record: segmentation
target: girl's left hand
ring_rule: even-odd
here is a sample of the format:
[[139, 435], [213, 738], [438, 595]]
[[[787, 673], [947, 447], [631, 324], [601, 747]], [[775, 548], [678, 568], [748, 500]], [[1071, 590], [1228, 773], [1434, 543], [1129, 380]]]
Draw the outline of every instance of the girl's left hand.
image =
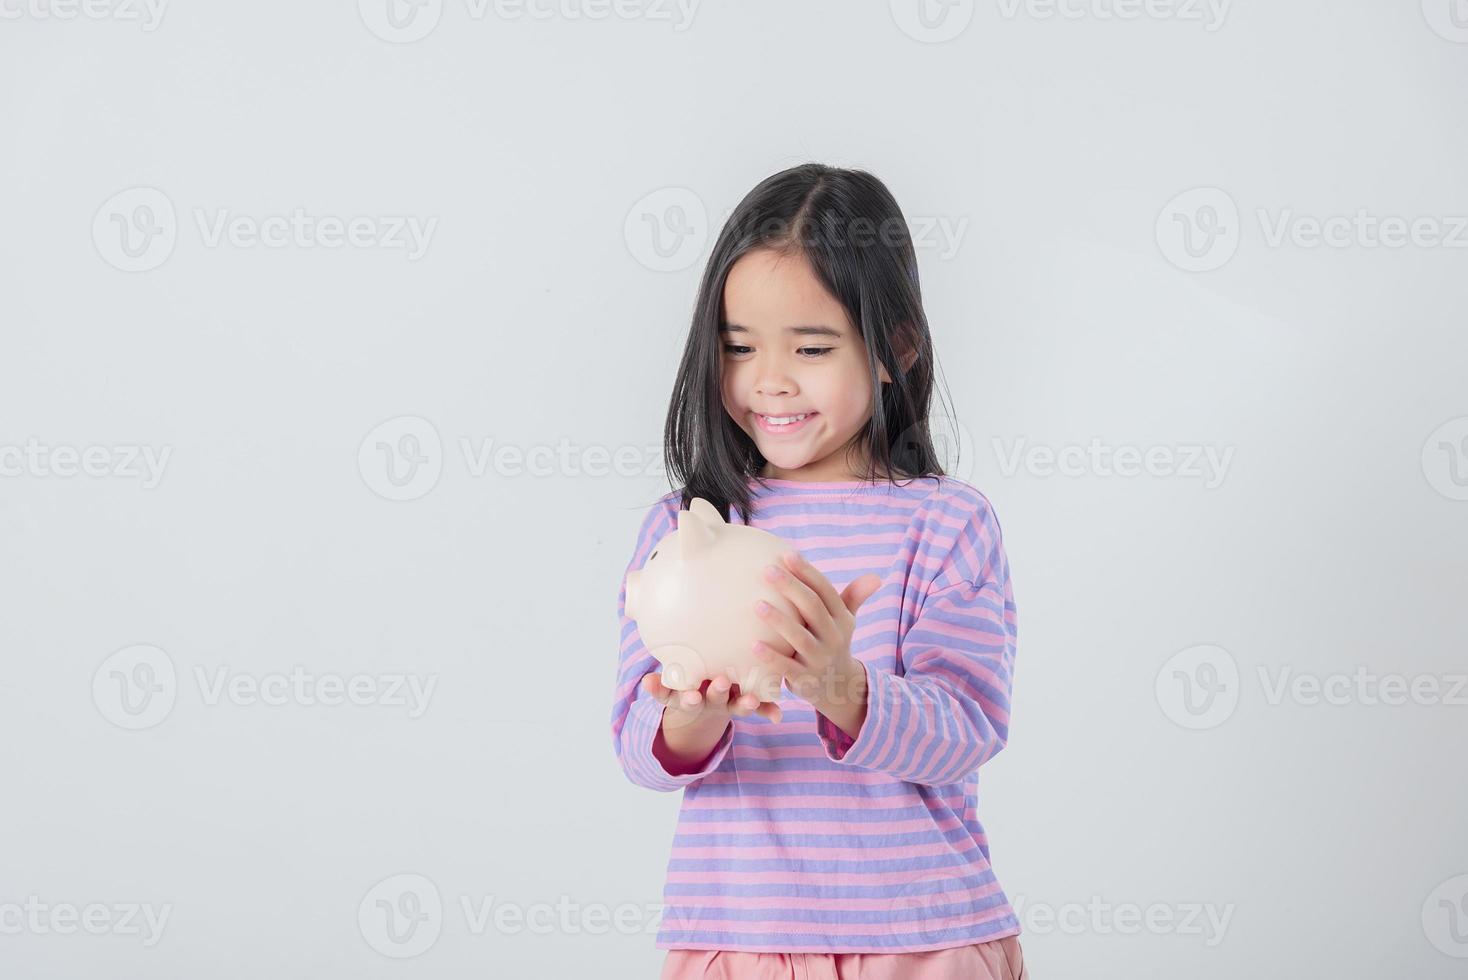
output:
[[795, 651], [794, 657], [785, 657], [758, 640], [754, 647], [755, 656], [783, 677], [789, 690], [818, 708], [823, 704], [839, 703], [853, 670], [861, 669], [850, 651], [857, 609], [882, 585], [879, 575], [868, 573], [855, 580], [839, 594], [827, 578], [796, 551], [783, 552], [780, 565], [767, 567], [765, 574], [779, 592], [792, 603], [798, 616], [758, 600], [754, 611], [788, 641]]

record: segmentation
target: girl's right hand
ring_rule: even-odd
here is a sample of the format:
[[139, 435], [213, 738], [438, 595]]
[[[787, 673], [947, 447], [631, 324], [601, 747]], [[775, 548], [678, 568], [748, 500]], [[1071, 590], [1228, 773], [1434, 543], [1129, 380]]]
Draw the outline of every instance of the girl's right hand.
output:
[[642, 687], [654, 698], [664, 705], [667, 713], [673, 715], [665, 720], [670, 727], [679, 727], [699, 721], [718, 722], [721, 730], [731, 717], [745, 717], [752, 713], [763, 715], [773, 722], [781, 721], [782, 712], [778, 702], [760, 702], [754, 693], [744, 694], [725, 676], [704, 680], [698, 690], [676, 691], [663, 685], [661, 671], [655, 671], [644, 675], [641, 681]]

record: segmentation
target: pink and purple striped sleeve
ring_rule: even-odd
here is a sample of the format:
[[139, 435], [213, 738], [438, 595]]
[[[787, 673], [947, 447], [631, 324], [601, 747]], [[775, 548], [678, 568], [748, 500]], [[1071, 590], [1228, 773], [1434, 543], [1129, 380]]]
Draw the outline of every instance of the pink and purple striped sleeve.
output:
[[1016, 650], [1017, 618], [1000, 526], [987, 500], [978, 494], [977, 508], [967, 515], [953, 545], [925, 593], [913, 622], [899, 642], [898, 653], [901, 675], [867, 665], [867, 714], [855, 740], [823, 716], [817, 713], [817, 732], [828, 757], [833, 761], [886, 773], [920, 785], [941, 786], [961, 781], [1003, 748], [1008, 738], [1012, 681]]
[[[625, 572], [618, 600], [618, 612], [621, 625], [621, 642], [611, 723], [614, 750], [623, 771], [632, 783], [653, 790], [669, 792], [685, 787], [717, 769], [729, 752], [733, 739], [733, 724], [728, 726], [703, 767], [698, 771], [685, 774], [671, 775], [652, 751], [662, 721], [663, 705], [643, 690], [640, 679], [646, 674], [660, 669], [660, 664], [645, 647], [634, 622], [626, 615], [626, 579]], [[625, 571], [641, 568], [651, 550], [660, 538], [675, 528], [679, 497], [664, 498], [652, 506], [644, 518], [633, 554]]]

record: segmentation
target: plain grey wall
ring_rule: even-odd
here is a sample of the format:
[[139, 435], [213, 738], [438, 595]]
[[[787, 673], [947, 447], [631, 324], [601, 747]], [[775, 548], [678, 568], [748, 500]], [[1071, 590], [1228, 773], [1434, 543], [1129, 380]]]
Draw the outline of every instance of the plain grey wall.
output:
[[759, 2], [383, 0], [326, 4], [4, 0], [0, 92], [0, 596], [0, 974], [40, 978], [657, 976], [653, 931], [678, 797], [633, 788], [615, 766], [609, 735], [620, 579], [644, 508], [661, 491], [660, 426], [703, 260], [719, 221], [758, 179], [807, 159], [871, 170], [892, 188], [917, 234], [926, 305], [956, 417], [948, 426], [961, 474], [992, 499], [1007, 538], [1020, 624], [1011, 745], [983, 771], [980, 808], [1034, 977], [1460, 977], [1468, 955], [1463, 594], [1468, 593], [1467, 218], [1468, 8], [1459, 0], [1314, 4], [1172, 0]]

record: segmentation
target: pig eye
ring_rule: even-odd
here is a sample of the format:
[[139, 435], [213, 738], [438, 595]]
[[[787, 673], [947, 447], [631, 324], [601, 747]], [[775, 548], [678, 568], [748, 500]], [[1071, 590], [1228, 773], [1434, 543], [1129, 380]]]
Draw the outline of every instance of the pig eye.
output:
[[650, 561], [656, 557], [659, 551], [655, 550], [648, 560]]

